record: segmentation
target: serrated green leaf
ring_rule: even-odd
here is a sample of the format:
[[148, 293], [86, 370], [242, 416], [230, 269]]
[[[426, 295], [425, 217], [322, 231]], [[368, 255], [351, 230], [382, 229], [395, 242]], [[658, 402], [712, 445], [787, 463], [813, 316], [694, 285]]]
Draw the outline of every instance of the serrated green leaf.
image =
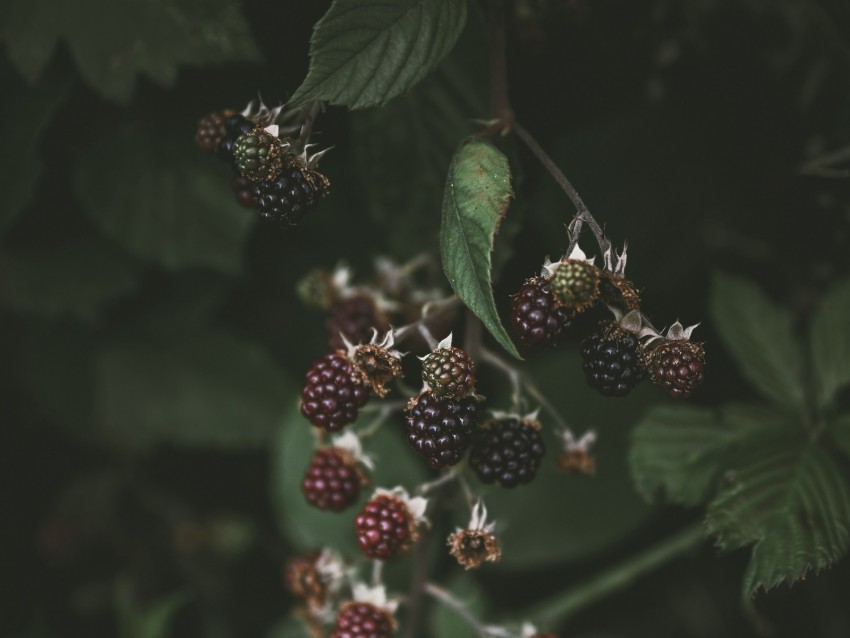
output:
[[85, 149], [75, 168], [74, 186], [85, 213], [104, 233], [135, 256], [172, 269], [200, 266], [214, 269], [227, 274], [235, 274], [240, 270], [242, 244], [256, 218], [237, 205], [227, 179], [212, 160], [195, 149], [190, 138], [177, 139], [138, 127], [127, 127], [100, 137]]
[[497, 341], [514, 357], [521, 358], [502, 324], [495, 306], [491, 277], [491, 254], [495, 237], [512, 195], [509, 164], [506, 157], [491, 144], [485, 141], [474, 139], [465, 142], [460, 146], [452, 160], [445, 186], [440, 240], [443, 267], [451, 287], [468, 308], [475, 313]]
[[26, 78], [34, 82], [40, 75], [59, 41], [66, 41], [81, 76], [103, 96], [123, 103], [131, 98], [138, 74], [143, 74], [163, 86], [173, 85], [180, 66], [195, 66], [233, 61], [254, 61], [260, 58], [239, 3], [232, 0], [126, 0], [119, 2], [104, 0], [81, 0], [71, 3], [60, 0], [12, 0], [7, 4], [0, 37], [5, 43], [11, 61]]
[[830, 437], [841, 451], [850, 459], [850, 414], [845, 414], [838, 417], [828, 428], [828, 433]]
[[296, 390], [266, 353], [256, 346], [217, 332], [196, 330], [151, 343], [115, 344], [98, 354], [96, 369], [95, 414], [98, 422], [114, 440], [132, 446], [148, 446], [159, 442], [200, 447], [241, 448], [257, 447], [271, 440], [276, 425]]
[[[486, 34], [479, 21], [470, 19], [456, 47], [435, 71], [409, 92], [391, 101], [382, 108], [356, 111], [350, 114], [353, 140], [352, 145], [360, 184], [364, 191], [368, 211], [382, 228], [388, 249], [396, 252], [395, 258], [410, 258], [410, 245], [436, 243], [439, 235], [439, 216], [446, 174], [458, 142], [475, 132], [475, 125], [471, 118], [486, 113], [488, 90]], [[404, 223], [397, 223], [399, 211], [404, 211]]]
[[[395, 427], [396, 421], [391, 417], [375, 435], [364, 441], [364, 451], [375, 458], [375, 471], [370, 473], [373, 488], [362, 489], [360, 499], [345, 515], [317, 509], [308, 504], [303, 495], [300, 485], [316, 444], [314, 428], [300, 413], [300, 403], [295, 403], [284, 418], [277, 432], [273, 448], [272, 471], [274, 506], [279, 526], [290, 541], [298, 550], [307, 551], [326, 546], [354, 555], [358, 554], [351, 519], [376, 487], [393, 487], [399, 484], [409, 490], [427, 479], [428, 472], [425, 464], [420, 462], [409, 448], [400, 428]], [[354, 428], [366, 427], [373, 415], [362, 413]]]
[[311, 39], [310, 64], [307, 76], [290, 101], [292, 105], [309, 101], [321, 100], [355, 109], [381, 105], [410, 89], [432, 71], [453, 47], [465, 24], [467, 11], [466, 0], [398, 0], [390, 3], [378, 0], [335, 0], [327, 14], [316, 25]]
[[22, 314], [45, 318], [68, 317], [85, 322], [93, 322], [110, 301], [135, 290], [140, 272], [135, 263], [108, 243], [91, 234], [62, 237], [62, 241], [42, 241], [32, 244], [4, 246], [0, 251], [0, 305]]
[[802, 409], [805, 402], [805, 388], [803, 376], [803, 359], [801, 350], [792, 333], [792, 320], [789, 312], [773, 304], [758, 287], [748, 281], [720, 273], [715, 279], [712, 293], [711, 310], [715, 325], [727, 348], [735, 358], [743, 373], [763, 395], [781, 405]]
[[776, 431], [750, 446], [724, 474], [725, 484], [707, 510], [707, 524], [710, 532], [716, 536], [719, 548], [730, 550], [753, 544], [752, 556], [744, 577], [743, 596], [750, 597], [760, 589], [768, 590], [782, 583], [792, 583], [805, 577], [809, 571], [827, 567], [842, 557], [850, 545], [850, 488], [836, 463], [818, 444], [807, 442], [800, 431], [785, 429]]
[[673, 503], [691, 506], [701, 503], [712, 494], [719, 476], [724, 469], [730, 446], [754, 427], [770, 426], [782, 416], [774, 412], [753, 408], [752, 414], [744, 414], [741, 407], [731, 406], [721, 411], [681, 405], [663, 405], [655, 408], [645, 415], [633, 432], [630, 454], [631, 471], [637, 490], [645, 499], [651, 500], [661, 491]]
[[825, 296], [815, 314], [811, 326], [811, 347], [818, 402], [820, 406], [825, 406], [833, 399], [838, 391], [850, 383], [850, 317], [850, 280], [846, 280], [834, 288]]
[[58, 79], [31, 87], [25, 86], [3, 62], [0, 66], [0, 86], [4, 87], [4, 114], [0, 121], [0, 139], [4, 140], [0, 148], [0, 165], [3, 169], [0, 173], [0, 201], [4, 202], [0, 210], [0, 231], [4, 230], [29, 203], [41, 172], [43, 163], [39, 147], [42, 135], [57, 110], [65, 99], [72, 83], [69, 78]]

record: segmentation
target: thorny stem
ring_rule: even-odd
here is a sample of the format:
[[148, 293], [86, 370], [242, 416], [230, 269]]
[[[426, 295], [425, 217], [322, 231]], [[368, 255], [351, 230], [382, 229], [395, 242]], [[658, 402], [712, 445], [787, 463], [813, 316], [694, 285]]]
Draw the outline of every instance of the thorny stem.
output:
[[568, 231], [570, 241], [566, 256], [571, 254], [576, 245], [584, 223], [588, 224], [594, 235], [600, 250], [603, 255], [611, 249], [611, 244], [601, 227], [592, 215], [572, 184], [531, 134], [519, 122], [513, 122], [512, 129], [538, 159], [568, 196], [576, 208], [576, 213], [569, 226]]
[[484, 625], [474, 614], [472, 614], [464, 603], [456, 599], [450, 592], [435, 584], [430, 582], [425, 585], [424, 590], [432, 597], [452, 610], [470, 626], [482, 638], [515, 638], [514, 634], [501, 627]]

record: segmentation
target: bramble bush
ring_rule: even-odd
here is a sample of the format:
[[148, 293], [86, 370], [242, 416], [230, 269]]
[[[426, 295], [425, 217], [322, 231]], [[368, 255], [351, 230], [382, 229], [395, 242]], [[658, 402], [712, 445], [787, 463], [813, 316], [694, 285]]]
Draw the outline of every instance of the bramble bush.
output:
[[10, 636], [80, 636], [455, 637], [846, 635], [850, 617], [839, 601], [849, 582], [844, 556], [850, 544], [850, 311], [846, 56], [850, 27], [843, 6], [694, 0], [594, 5], [576, 0], [336, 0], [307, 7], [253, 1], [66, 3], [40, 0], [0, 8], [6, 106], [0, 195], [0, 345], [15, 527], [7, 544], [12, 592], [3, 603]]

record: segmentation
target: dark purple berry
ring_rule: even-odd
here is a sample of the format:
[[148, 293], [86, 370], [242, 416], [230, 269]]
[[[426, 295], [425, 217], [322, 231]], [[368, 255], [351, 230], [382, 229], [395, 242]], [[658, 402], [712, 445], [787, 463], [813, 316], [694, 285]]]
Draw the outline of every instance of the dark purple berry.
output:
[[423, 392], [408, 410], [407, 419], [408, 442], [412, 448], [427, 459], [430, 466], [434, 469], [458, 464], [471, 443], [478, 426], [480, 410], [478, 400], [472, 395], [459, 400], [434, 396], [433, 392]]
[[331, 432], [339, 431], [346, 425], [355, 421], [359, 410], [367, 401], [369, 396], [368, 388], [356, 379], [354, 366], [344, 353], [333, 352], [317, 360], [307, 374], [301, 398], [301, 412], [313, 425]]
[[509, 488], [532, 481], [535, 476], [545, 452], [545, 447], [539, 431], [540, 427], [536, 422], [512, 417], [490, 420], [482, 426], [474, 440], [470, 454], [469, 465], [483, 483], [497, 483], [504, 487]]

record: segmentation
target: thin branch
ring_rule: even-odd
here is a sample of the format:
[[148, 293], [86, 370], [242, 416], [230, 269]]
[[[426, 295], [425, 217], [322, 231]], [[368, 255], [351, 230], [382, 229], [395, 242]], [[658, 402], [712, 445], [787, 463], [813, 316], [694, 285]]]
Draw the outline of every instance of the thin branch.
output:
[[436, 479], [419, 485], [417, 489], [417, 493], [423, 496], [432, 491], [440, 487], [457, 479], [461, 473], [457, 466], [443, 473]]
[[505, 13], [505, 0], [489, 0], [488, 11], [488, 25], [490, 44], [490, 109], [492, 117], [505, 121], [512, 121], [512, 111], [509, 99], [507, 76]]
[[531, 134], [519, 122], [513, 122], [512, 129], [543, 165], [569, 197], [576, 209], [576, 213], [569, 226], [568, 232], [570, 241], [566, 255], [571, 254], [577, 242], [584, 223], [588, 224], [592, 231], [603, 255], [611, 249], [611, 244], [601, 227], [592, 215], [574, 187], [565, 175]]
[[702, 524], [696, 524], [681, 531], [589, 580], [585, 583], [569, 589], [541, 604], [525, 615], [541, 624], [549, 626], [559, 625], [578, 612], [619, 591], [626, 588], [645, 575], [650, 573], [669, 561], [699, 546], [705, 536]]
[[373, 587], [379, 587], [382, 583], [382, 578], [384, 562], [381, 560], [374, 560], [372, 566], [372, 572], [371, 579]]
[[425, 585], [424, 591], [453, 611], [462, 619], [482, 638], [516, 638], [514, 634], [503, 628], [498, 626], [486, 625], [479, 620], [467, 607], [464, 603], [456, 599], [450, 592], [435, 584], [430, 582]]
[[422, 310], [422, 317], [416, 321], [410, 323], [395, 329], [393, 333], [396, 343], [400, 343], [411, 336], [411, 334], [418, 333], [420, 325], [427, 324], [446, 315], [456, 307], [460, 305], [460, 301], [457, 296], [453, 295], [452, 296], [442, 300], [429, 303], [424, 306]]
[[512, 409], [518, 412], [521, 408], [521, 391], [522, 383], [521, 374], [519, 370], [508, 362], [495, 354], [489, 349], [483, 348], [480, 354], [481, 360], [504, 373], [508, 377], [512, 390], [511, 401]]

